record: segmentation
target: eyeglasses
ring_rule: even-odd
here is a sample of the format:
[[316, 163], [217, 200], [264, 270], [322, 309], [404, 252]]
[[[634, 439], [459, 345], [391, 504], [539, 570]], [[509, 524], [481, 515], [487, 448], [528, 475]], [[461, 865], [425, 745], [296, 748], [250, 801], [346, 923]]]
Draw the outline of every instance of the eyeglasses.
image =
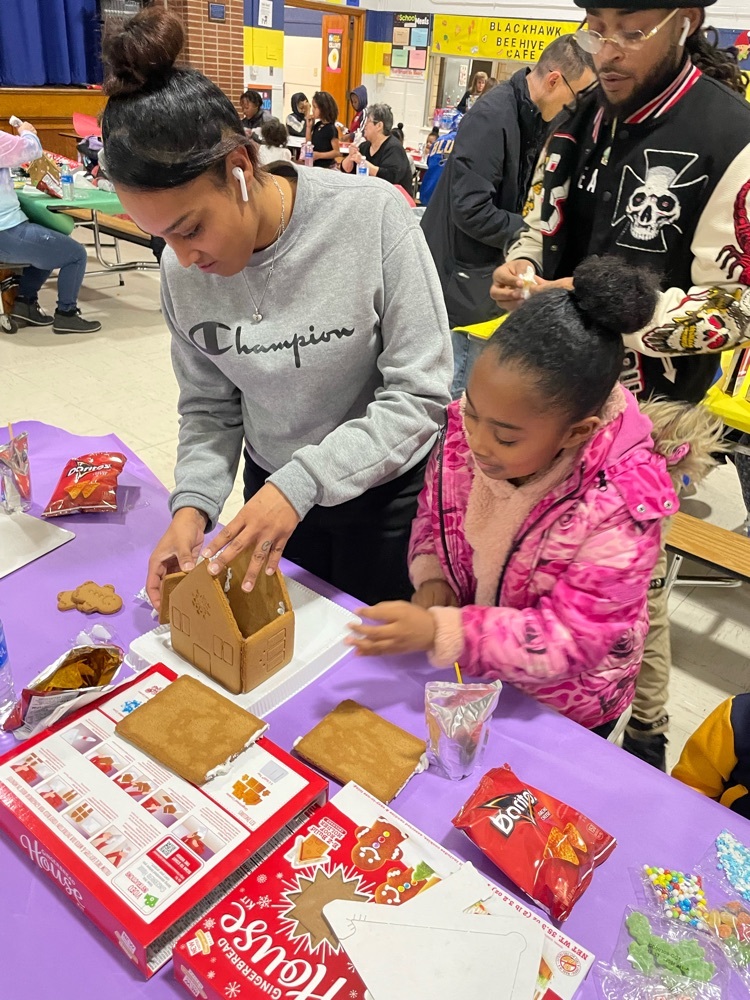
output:
[[612, 36], [603, 36], [596, 31], [579, 29], [573, 35], [578, 45], [587, 53], [596, 54], [604, 47], [605, 43], [609, 42], [624, 51], [637, 49], [658, 33], [660, 29], [678, 13], [678, 8], [670, 12], [663, 20], [647, 33], [640, 30], [622, 31]]

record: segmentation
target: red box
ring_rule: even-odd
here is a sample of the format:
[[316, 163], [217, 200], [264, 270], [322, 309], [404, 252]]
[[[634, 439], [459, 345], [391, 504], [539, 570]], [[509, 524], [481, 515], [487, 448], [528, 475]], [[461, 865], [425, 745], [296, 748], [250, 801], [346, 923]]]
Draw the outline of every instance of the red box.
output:
[[366, 987], [318, 910], [321, 899], [350, 898], [385, 905], [400, 905], [458, 869], [460, 861], [356, 785], [350, 784], [310, 817], [306, 823], [208, 913], [177, 943], [173, 955], [176, 978], [197, 998], [204, 1000], [341, 1000], [366, 997]]
[[263, 860], [327, 798], [327, 781], [263, 737], [236, 760], [229, 772], [200, 788], [188, 783], [113, 733], [118, 720], [177, 678], [175, 673], [159, 663], [95, 704], [87, 706], [0, 758], [0, 827], [148, 977], [169, 959], [176, 938]]

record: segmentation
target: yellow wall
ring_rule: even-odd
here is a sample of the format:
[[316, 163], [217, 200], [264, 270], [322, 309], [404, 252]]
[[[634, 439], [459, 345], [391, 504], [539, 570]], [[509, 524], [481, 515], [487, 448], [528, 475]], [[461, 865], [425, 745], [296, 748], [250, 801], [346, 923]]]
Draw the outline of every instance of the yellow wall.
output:
[[390, 73], [390, 56], [393, 45], [389, 42], [379, 42], [365, 41], [363, 48], [363, 62], [362, 73], [374, 75], [381, 73]]
[[283, 67], [284, 35], [283, 31], [263, 28], [245, 26], [244, 31], [244, 62], [246, 66], [258, 66], [279, 68]]

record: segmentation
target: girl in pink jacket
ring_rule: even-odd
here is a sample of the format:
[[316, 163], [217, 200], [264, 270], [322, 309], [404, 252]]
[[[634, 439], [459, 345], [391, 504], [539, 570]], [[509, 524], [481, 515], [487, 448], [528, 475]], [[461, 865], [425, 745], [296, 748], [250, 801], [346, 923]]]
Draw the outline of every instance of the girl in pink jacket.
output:
[[449, 406], [446, 427], [430, 460], [411, 536], [410, 572], [415, 591], [413, 603], [389, 602], [360, 612], [381, 625], [354, 625], [351, 641], [362, 655], [426, 650], [434, 666], [449, 667], [457, 660], [465, 674], [503, 680], [604, 736], [632, 701], [648, 626], [647, 591], [660, 549], [663, 519], [677, 512], [678, 501], [664, 456], [655, 451], [651, 420], [641, 412], [634, 397], [618, 383], [624, 356], [622, 335], [643, 328], [654, 313], [658, 293], [655, 278], [612, 258], [590, 259], [576, 269], [573, 289], [556, 288], [526, 301], [495, 333], [474, 367], [464, 399]]

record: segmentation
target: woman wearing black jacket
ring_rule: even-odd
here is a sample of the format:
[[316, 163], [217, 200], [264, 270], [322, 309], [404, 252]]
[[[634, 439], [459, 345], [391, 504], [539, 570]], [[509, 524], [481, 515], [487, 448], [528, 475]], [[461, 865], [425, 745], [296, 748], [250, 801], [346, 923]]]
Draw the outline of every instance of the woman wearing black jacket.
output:
[[408, 157], [401, 142], [391, 134], [393, 129], [393, 111], [387, 104], [374, 104], [369, 107], [364, 127], [365, 142], [357, 148], [353, 145], [341, 166], [344, 171], [350, 173], [354, 171], [358, 163], [366, 161], [368, 165], [368, 173], [372, 176], [377, 176], [408, 191], [412, 189], [412, 172]]

